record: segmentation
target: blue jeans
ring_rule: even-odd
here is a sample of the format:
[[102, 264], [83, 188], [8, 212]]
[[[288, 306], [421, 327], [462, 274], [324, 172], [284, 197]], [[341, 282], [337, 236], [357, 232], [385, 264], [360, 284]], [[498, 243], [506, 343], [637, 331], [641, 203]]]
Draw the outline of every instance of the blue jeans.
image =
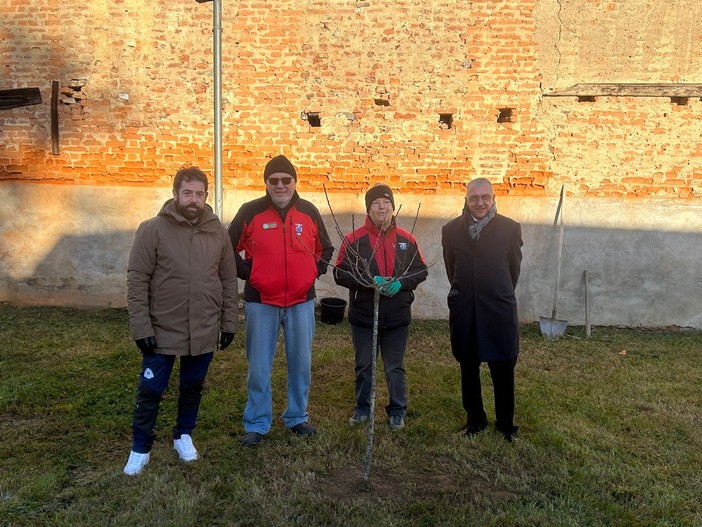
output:
[[243, 423], [246, 432], [257, 432], [265, 435], [270, 429], [272, 422], [271, 374], [280, 328], [283, 328], [284, 341], [287, 365], [287, 407], [281, 418], [288, 429], [308, 420], [307, 406], [311, 379], [311, 349], [315, 330], [314, 301], [310, 300], [287, 308], [251, 302], [245, 303], [246, 337], [246, 349], [248, 364], [248, 378], [247, 385], [248, 399], [244, 410]]
[[[137, 388], [136, 402], [133, 414], [133, 451], [140, 453], [150, 452], [155, 436], [155, 427], [161, 399], [169, 383], [171, 373], [176, 357], [171, 355], [152, 354], [143, 356], [140, 375]], [[200, 355], [180, 357], [180, 369], [178, 410], [176, 423], [172, 433], [175, 440], [183, 434], [191, 434], [196, 424], [203, 384], [214, 352]]]

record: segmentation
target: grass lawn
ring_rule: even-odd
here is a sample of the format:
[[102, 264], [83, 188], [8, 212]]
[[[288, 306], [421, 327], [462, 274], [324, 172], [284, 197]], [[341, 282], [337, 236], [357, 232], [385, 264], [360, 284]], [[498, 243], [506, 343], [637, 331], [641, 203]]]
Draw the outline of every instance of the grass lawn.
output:
[[[455, 432], [466, 420], [460, 403], [459, 370], [450, 353], [446, 321], [414, 321], [406, 358], [409, 404], [405, 430], [389, 432], [383, 410], [387, 400], [383, 378], [378, 380], [375, 444], [369, 487], [361, 485], [366, 439], [364, 428], [350, 429], [347, 423], [353, 407], [353, 353], [348, 322], [335, 326], [317, 324], [309, 412], [319, 435], [306, 439], [287, 434], [279, 419], [258, 449], [239, 445], [247, 375], [242, 330], [228, 350], [217, 354], [212, 364], [194, 438], [203, 459], [188, 465], [178, 462], [169, 434], [174, 420], [177, 390], [169, 390], [163, 400], [151, 462], [140, 477], [128, 478], [121, 473], [131, 445], [131, 415], [140, 358], [129, 334], [125, 309], [92, 311], [58, 308], [18, 308], [0, 304], [0, 525], [5, 526], [434, 526], [701, 526], [702, 518], [702, 335], [698, 332], [671, 332], [594, 328], [592, 339], [584, 339], [582, 328], [568, 328], [564, 339], [544, 341], [536, 324], [522, 327], [522, 352], [517, 368], [517, 417], [521, 436], [510, 445], [492, 429], [470, 440]], [[285, 407], [285, 358], [278, 354], [273, 378], [274, 412], [279, 416]], [[482, 369], [488, 418], [494, 419], [489, 372]]]

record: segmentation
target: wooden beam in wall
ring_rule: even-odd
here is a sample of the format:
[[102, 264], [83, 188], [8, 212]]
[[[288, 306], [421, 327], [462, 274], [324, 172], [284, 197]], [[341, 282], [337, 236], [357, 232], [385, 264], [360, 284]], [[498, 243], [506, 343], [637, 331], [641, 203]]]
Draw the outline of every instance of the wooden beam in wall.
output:
[[568, 96], [583, 97], [666, 97], [679, 99], [683, 98], [702, 97], [702, 84], [698, 83], [580, 83], [567, 88], [543, 94], [547, 97], [564, 97]]
[[0, 89], [0, 110], [39, 104], [42, 102], [41, 94], [38, 87], [31, 87], [29, 88]]
[[59, 85], [59, 81], [52, 81], [51, 111], [51, 134], [52, 154], [56, 155], [60, 155], [59, 138], [58, 104]]

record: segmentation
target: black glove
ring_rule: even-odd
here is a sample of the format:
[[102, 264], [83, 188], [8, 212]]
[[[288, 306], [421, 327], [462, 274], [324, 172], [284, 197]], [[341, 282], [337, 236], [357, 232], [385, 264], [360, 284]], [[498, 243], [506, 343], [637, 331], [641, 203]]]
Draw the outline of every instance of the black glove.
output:
[[156, 340], [154, 336], [150, 336], [145, 338], [134, 340], [137, 346], [144, 355], [149, 355], [154, 354], [157, 347]]
[[234, 338], [234, 333], [226, 332], [221, 332], [220, 343], [220, 350], [223, 350], [230, 345]]

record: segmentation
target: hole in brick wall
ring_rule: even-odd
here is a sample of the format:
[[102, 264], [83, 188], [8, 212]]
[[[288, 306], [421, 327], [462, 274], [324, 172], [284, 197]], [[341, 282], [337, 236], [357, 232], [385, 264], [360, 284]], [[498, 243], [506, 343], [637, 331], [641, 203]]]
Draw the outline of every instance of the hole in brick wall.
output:
[[300, 116], [302, 120], [307, 120], [310, 127], [321, 127], [321, 118], [318, 112], [310, 112], [308, 113], [303, 111]]
[[595, 102], [596, 100], [595, 96], [578, 96], [577, 98], [577, 102]]
[[374, 101], [375, 105], [382, 106], [388, 106], [390, 105], [389, 100], [376, 98]]
[[440, 112], [439, 117], [440, 128], [445, 129], [451, 129], [452, 127], [453, 119], [453, 115], [449, 113], [441, 113]]
[[672, 104], [681, 105], [687, 105], [689, 100], [688, 97], [683, 97], [675, 96], [670, 98]]
[[512, 117], [513, 119], [513, 108], [501, 108], [498, 115], [497, 120], [498, 123], [504, 123], [509, 122], [509, 123], [513, 122]]
[[321, 127], [321, 119], [319, 113], [311, 113], [309, 114], [308, 115], [308, 122], [311, 127]]

